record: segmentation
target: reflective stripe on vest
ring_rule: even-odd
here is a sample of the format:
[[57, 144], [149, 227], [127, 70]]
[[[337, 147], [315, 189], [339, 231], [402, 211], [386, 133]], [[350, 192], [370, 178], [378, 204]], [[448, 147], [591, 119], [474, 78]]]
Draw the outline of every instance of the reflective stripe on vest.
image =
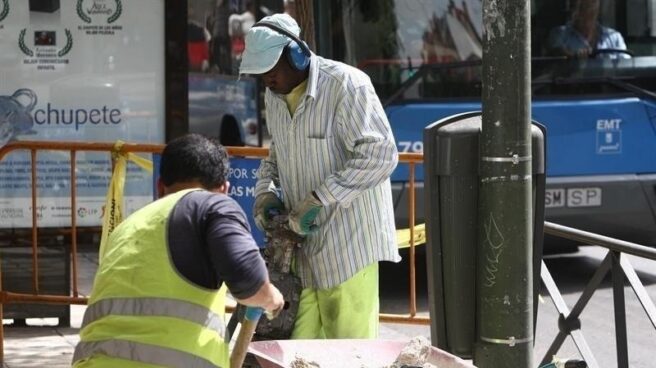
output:
[[122, 340], [104, 340], [106, 341], [81, 342], [77, 345], [73, 359], [74, 362], [90, 357], [94, 354], [101, 354], [116, 358], [120, 358], [135, 361], [169, 367], [208, 368], [218, 368], [214, 364], [198, 356], [181, 351], [148, 344]]
[[189, 321], [214, 331], [220, 336], [225, 336], [225, 327], [223, 317], [202, 306], [185, 301], [165, 298], [141, 297], [143, 298], [116, 298], [102, 299], [87, 307], [82, 325], [82, 328], [95, 321], [104, 317], [112, 315], [127, 316], [156, 316], [171, 317]]

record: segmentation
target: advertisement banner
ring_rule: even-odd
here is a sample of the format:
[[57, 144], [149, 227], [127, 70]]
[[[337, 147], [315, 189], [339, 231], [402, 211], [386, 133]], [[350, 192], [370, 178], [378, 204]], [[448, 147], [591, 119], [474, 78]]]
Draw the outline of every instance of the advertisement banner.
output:
[[230, 162], [230, 166], [228, 179], [230, 183], [229, 195], [238, 202], [244, 211], [249, 221], [251, 232], [258, 246], [264, 247], [264, 233], [259, 230], [255, 225], [253, 213], [252, 211], [255, 199], [255, 187], [257, 180], [256, 173], [260, 164], [260, 160], [252, 159], [248, 159], [237, 157], [231, 157]]
[[[0, 0], [0, 42], [3, 52], [0, 58], [0, 147], [16, 140], [105, 142], [124, 141], [139, 143], [164, 143], [165, 100], [164, 47], [164, 0], [42, 0], [14, 1]], [[38, 227], [70, 226], [70, 201], [70, 156], [68, 152], [40, 151], [36, 158]], [[0, 228], [32, 227], [31, 174], [32, 159], [27, 151], [15, 151], [0, 161]], [[99, 226], [111, 172], [110, 154], [78, 152], [76, 156], [77, 224], [83, 226]], [[130, 163], [127, 168], [124, 208], [127, 214], [151, 201], [153, 197], [152, 175]]]

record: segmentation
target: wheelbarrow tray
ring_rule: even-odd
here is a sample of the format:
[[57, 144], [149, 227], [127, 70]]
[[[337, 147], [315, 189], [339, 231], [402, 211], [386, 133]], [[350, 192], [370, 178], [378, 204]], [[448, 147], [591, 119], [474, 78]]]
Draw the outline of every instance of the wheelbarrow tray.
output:
[[[383, 368], [392, 364], [408, 341], [353, 339], [326, 339], [324, 340], [277, 340], [252, 342], [249, 347], [249, 352], [253, 354], [262, 368], [289, 368], [297, 356], [309, 361], [319, 364], [321, 368], [347, 368], [351, 367], [360, 368]], [[472, 364], [437, 348], [431, 346], [431, 352], [428, 361], [440, 368], [475, 368]]]

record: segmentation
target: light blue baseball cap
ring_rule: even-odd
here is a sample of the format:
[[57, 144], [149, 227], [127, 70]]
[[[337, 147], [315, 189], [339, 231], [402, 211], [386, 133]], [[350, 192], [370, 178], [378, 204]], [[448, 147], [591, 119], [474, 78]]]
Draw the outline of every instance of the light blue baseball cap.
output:
[[[261, 26], [253, 26], [246, 35], [245, 40], [245, 49], [243, 53], [240, 68], [240, 74], [262, 74], [272, 69], [278, 61], [285, 47], [292, 39], [282, 34], [275, 30]], [[295, 20], [287, 14], [280, 13], [262, 18], [259, 22], [265, 22], [273, 24], [288, 31], [296, 36], [300, 36], [300, 28]]]

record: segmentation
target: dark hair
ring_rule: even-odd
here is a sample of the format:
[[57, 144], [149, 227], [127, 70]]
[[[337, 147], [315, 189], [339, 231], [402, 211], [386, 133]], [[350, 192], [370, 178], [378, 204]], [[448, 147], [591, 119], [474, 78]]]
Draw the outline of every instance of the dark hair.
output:
[[187, 182], [196, 180], [200, 182], [205, 189], [214, 189], [222, 185], [227, 181], [229, 162], [227, 151], [217, 140], [211, 139], [198, 134], [188, 134], [171, 141], [167, 144], [162, 154], [160, 165], [160, 178], [165, 186], [170, 186], [177, 183]]

